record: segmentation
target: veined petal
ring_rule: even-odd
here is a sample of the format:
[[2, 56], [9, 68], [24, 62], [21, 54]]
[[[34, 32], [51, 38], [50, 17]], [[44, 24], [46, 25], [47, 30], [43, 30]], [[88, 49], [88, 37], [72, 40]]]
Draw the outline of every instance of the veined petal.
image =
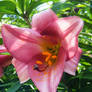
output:
[[62, 45], [67, 52], [68, 58], [72, 58], [75, 54], [78, 48], [78, 35], [81, 30], [82, 30], [83, 26], [83, 22], [80, 18], [76, 16], [74, 16], [70, 17], [62, 18], [57, 21], [58, 27], [60, 29], [59, 32], [60, 36], [61, 34], [62, 39], [63, 39], [61, 43], [62, 43]]
[[82, 30], [84, 22], [83, 24], [83, 21], [77, 16], [69, 16], [71, 17], [67, 17], [59, 19], [56, 21], [58, 28], [59, 32], [63, 39], [68, 35], [70, 35], [70, 33], [72, 37], [78, 36], [79, 32]]
[[63, 48], [60, 48], [60, 50], [58, 56], [57, 62], [52, 66], [43, 72], [39, 72], [35, 70], [33, 70], [32, 66], [34, 63], [34, 59], [31, 63], [30, 61], [29, 67], [29, 71], [30, 77], [33, 81], [37, 87], [40, 91], [41, 92], [56, 92], [56, 89], [59, 83], [63, 73], [64, 66], [64, 62], [66, 58], [66, 53]]
[[82, 51], [79, 47], [78, 50], [75, 56], [69, 60], [65, 62], [65, 64], [64, 71], [69, 74], [74, 75], [75, 75], [75, 72], [80, 58], [80, 56], [82, 52]]
[[65, 37], [64, 41], [63, 39], [62, 41], [62, 45], [66, 51], [67, 53], [68, 58], [72, 58], [74, 56], [78, 49], [78, 37], [71, 38], [70, 34], [69, 36]]
[[32, 27], [37, 29], [38, 31], [39, 29], [39, 32], [43, 31], [50, 23], [54, 23], [52, 22], [58, 19], [55, 13], [50, 9], [49, 9], [47, 10], [46, 10], [34, 15], [32, 19]]
[[[28, 64], [25, 63], [17, 60], [15, 58], [14, 60], [13, 58], [12, 63], [14, 66], [18, 75], [20, 82], [23, 83], [30, 79], [28, 71]], [[29, 71], [30, 71], [30, 70], [29, 69]]]
[[38, 45], [40, 42], [40, 34], [35, 31], [32, 30], [27, 28], [20, 28], [8, 25], [5, 25], [5, 23], [2, 27], [2, 34], [4, 43], [6, 47], [13, 57], [14, 57], [20, 61], [24, 62], [27, 63], [25, 62], [30, 62], [31, 58], [36, 54], [42, 51], [41, 50], [41, 49], [39, 45]]

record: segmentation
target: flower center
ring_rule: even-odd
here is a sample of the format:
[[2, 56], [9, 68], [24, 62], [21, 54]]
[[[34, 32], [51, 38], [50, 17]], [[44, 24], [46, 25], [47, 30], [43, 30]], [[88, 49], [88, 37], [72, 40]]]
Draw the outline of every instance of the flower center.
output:
[[39, 60], [37, 60], [33, 67], [33, 70], [37, 70], [37, 71], [41, 72], [45, 71], [48, 67], [50, 67], [56, 62], [58, 53], [60, 46], [61, 45], [56, 45], [52, 47], [47, 47], [45, 52], [44, 50], [42, 53], [43, 56], [45, 56], [44, 62], [43, 62]]

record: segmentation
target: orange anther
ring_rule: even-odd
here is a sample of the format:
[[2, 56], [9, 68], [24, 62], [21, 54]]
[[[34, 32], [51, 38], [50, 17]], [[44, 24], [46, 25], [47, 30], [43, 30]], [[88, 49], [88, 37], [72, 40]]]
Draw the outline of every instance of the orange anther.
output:
[[45, 60], [47, 63], [50, 58], [50, 56], [47, 56]]
[[50, 58], [52, 54], [48, 52], [42, 52], [43, 55], [46, 55], [46, 58], [45, 60], [47, 63]]
[[42, 61], [36, 61], [36, 64], [38, 64], [42, 65], [43, 64]]
[[54, 55], [52, 57], [53, 59], [57, 59], [55, 58], [58, 56]]
[[52, 63], [49, 59], [48, 64], [50, 67], [52, 64]]
[[50, 55], [51, 57], [51, 53], [47, 52], [42, 52], [43, 55]]

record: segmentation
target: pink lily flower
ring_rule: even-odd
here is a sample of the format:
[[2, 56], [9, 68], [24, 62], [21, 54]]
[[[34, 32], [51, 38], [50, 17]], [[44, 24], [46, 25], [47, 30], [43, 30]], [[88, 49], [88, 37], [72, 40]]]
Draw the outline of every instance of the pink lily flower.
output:
[[2, 32], [4, 44], [8, 50], [14, 58], [12, 62], [12, 63], [16, 69], [18, 76], [21, 82], [22, 83], [28, 80], [28, 79], [32, 79], [32, 80], [37, 87], [40, 91], [41, 92], [56, 92], [57, 87], [59, 83], [64, 71], [70, 74], [74, 75], [77, 67], [80, 56], [82, 51], [81, 50], [78, 46], [78, 35], [81, 30], [82, 30], [83, 26], [83, 22], [80, 18], [76, 16], [72, 16], [63, 18], [58, 18], [54, 12], [50, 9], [49, 9], [47, 10], [46, 10], [33, 16], [32, 21], [32, 29], [26, 28], [20, 28], [5, 24], [2, 27]]
[[7, 52], [7, 49], [3, 46], [1, 44], [0, 49], [0, 77], [2, 77], [3, 73], [3, 68], [11, 64], [11, 60], [13, 58], [9, 55], [1, 55], [1, 53], [3, 53]]

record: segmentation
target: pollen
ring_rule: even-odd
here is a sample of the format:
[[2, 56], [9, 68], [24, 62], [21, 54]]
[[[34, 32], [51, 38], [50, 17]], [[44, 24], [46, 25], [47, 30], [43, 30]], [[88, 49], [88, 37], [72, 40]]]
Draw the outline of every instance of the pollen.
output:
[[42, 65], [43, 64], [42, 61], [36, 61], [36, 64]]

